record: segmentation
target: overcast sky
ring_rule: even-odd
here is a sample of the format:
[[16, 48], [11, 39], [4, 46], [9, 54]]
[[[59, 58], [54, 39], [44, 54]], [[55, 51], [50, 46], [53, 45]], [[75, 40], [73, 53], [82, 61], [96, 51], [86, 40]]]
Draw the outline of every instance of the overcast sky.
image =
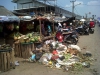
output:
[[[100, 17], [100, 0], [76, 0], [75, 4], [75, 8], [74, 12], [77, 14], [82, 15], [80, 16], [85, 16], [85, 14], [88, 14], [88, 16], [96, 15], [96, 17]], [[57, 5], [58, 5], [67, 10], [72, 11], [72, 4], [73, 3], [69, 2], [74, 0], [57, 0]], [[11, 2], [13, 0], [0, 0], [0, 5], [6, 6], [4, 7], [7, 8], [9, 10], [14, 10], [14, 6], [16, 8], [17, 7], [16, 4]], [[91, 14], [88, 13], [91, 12]], [[78, 4], [81, 3], [80, 5]]]

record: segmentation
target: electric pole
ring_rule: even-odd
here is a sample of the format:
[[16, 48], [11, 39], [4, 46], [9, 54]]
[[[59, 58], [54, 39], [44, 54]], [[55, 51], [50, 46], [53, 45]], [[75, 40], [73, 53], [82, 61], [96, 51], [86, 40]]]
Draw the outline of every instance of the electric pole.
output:
[[45, 8], [44, 6], [44, 11], [46, 14], [46, 0], [44, 0]]
[[96, 16], [97, 15], [92, 15], [93, 20]]
[[72, 17], [76, 16], [74, 15], [74, 11], [75, 5], [74, 4], [76, 0], [74, 1], [69, 1], [72, 2]]
[[86, 15], [86, 21], [88, 17], [88, 16], [87, 12], [85, 15]]

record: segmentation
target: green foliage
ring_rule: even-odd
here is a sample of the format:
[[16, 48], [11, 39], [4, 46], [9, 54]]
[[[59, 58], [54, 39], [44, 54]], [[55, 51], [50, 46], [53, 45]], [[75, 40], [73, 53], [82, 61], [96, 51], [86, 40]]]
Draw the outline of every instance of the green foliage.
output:
[[83, 67], [81, 63], [77, 63], [73, 64], [73, 70], [76, 71], [82, 71], [84, 67]]
[[65, 60], [69, 60], [67, 59], [71, 58], [71, 54], [69, 53], [65, 54], [64, 53], [65, 59]]

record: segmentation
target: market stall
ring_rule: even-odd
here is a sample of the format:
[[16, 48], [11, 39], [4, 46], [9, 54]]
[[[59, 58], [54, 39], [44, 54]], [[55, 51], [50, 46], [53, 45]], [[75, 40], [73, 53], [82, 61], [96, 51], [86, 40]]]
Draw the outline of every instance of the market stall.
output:
[[13, 47], [14, 41], [14, 33], [18, 32], [19, 28], [19, 23], [20, 21], [18, 17], [16, 16], [0, 16], [0, 71], [7, 71], [11, 69], [11, 68], [15, 68], [14, 57], [14, 45]]
[[45, 18], [42, 17], [37, 18], [38, 22], [39, 20], [40, 28], [40, 33], [42, 40], [44, 40], [49, 39], [55, 37], [53, 36], [54, 30], [54, 25], [53, 21], [49, 21], [48, 19], [44, 17]]
[[[20, 33], [15, 35], [17, 36], [14, 37], [15, 42], [14, 46], [15, 44], [15, 56], [24, 58], [28, 58], [30, 56], [29, 53], [30, 51], [34, 50], [34, 43], [37, 42], [41, 42], [40, 37], [38, 33], [39, 32], [34, 32], [34, 23], [32, 21], [30, 16], [23, 16], [21, 17], [20, 18], [19, 32]], [[21, 34], [23, 35], [20, 35]]]
[[30, 51], [36, 50], [35, 49], [37, 44], [43, 43], [45, 40], [50, 39], [54, 37], [53, 34], [53, 25], [52, 24], [48, 19], [40, 17], [38, 18], [33, 19], [33, 20], [28, 17], [28, 19], [23, 19], [20, 21], [19, 32], [24, 35], [16, 37], [15, 37], [17, 41], [15, 43], [15, 54], [17, 57], [28, 58], [29, 58], [29, 55]]
[[[4, 40], [3, 44], [4, 43], [12, 45], [14, 43], [11, 41], [13, 38], [12, 32], [13, 33], [15, 32], [18, 31], [19, 23], [20, 21], [18, 17], [14, 16], [0, 16], [0, 38], [3, 38]], [[11, 37], [11, 35], [12, 35], [12, 36]]]

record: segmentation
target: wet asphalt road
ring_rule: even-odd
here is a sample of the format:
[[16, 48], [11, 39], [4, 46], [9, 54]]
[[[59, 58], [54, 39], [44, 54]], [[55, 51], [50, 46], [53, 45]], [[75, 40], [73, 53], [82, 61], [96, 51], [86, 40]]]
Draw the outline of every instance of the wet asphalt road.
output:
[[14, 69], [10, 69], [12, 70], [2, 73], [0, 73], [0, 75], [100, 75], [100, 28], [97, 24], [95, 27], [95, 31], [94, 34], [80, 36], [78, 45], [81, 47], [83, 53], [87, 51], [91, 52], [92, 56], [93, 60], [94, 59], [91, 63], [92, 63], [91, 67], [88, 69], [84, 69], [83, 71], [79, 72], [65, 72], [62, 70], [52, 68], [48, 68], [43, 65], [42, 65], [38, 63], [33, 63], [21, 62], [22, 59], [18, 58], [16, 58], [17, 61], [18, 59], [20, 63], [19, 64], [21, 65], [15, 67], [17, 68]]

